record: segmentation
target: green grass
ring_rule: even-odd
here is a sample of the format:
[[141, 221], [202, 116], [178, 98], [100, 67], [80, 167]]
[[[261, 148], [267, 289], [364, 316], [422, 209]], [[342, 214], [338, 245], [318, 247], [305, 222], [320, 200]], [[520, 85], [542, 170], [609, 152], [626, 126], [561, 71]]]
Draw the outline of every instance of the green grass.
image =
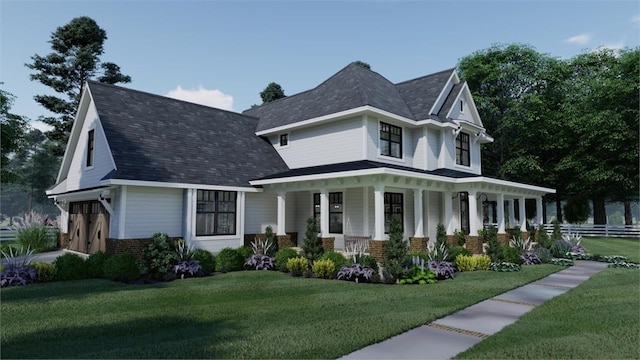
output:
[[457, 359], [596, 359], [640, 359], [640, 271], [627, 269], [605, 269], [584, 283], [561, 296], [554, 298], [521, 317], [517, 322], [483, 341], [464, 353], [457, 355]]
[[640, 239], [636, 238], [612, 238], [582, 237], [582, 244], [591, 254], [610, 255], [622, 255], [627, 256], [629, 260], [637, 263], [640, 262]]
[[480, 301], [543, 277], [562, 268], [551, 265], [526, 266], [521, 272], [508, 273], [480, 272], [461, 273], [456, 279], [423, 286], [409, 285], [354, 284], [342, 281], [294, 278], [278, 272], [239, 272], [153, 285], [129, 285], [101, 280], [60, 282], [2, 289], [0, 342], [3, 358], [335, 358], [429, 322]]

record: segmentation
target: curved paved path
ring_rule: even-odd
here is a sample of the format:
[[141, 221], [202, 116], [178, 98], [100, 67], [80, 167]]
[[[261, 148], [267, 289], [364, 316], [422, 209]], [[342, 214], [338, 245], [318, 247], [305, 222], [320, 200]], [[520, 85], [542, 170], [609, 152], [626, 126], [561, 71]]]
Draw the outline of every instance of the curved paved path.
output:
[[340, 359], [449, 359], [464, 351], [516, 321], [524, 314], [553, 297], [558, 296], [579, 285], [593, 275], [607, 267], [606, 263], [591, 261], [576, 261], [575, 265], [534, 282], [509, 291], [468, 307], [450, 315], [383, 341], [366, 347], [345, 356]]

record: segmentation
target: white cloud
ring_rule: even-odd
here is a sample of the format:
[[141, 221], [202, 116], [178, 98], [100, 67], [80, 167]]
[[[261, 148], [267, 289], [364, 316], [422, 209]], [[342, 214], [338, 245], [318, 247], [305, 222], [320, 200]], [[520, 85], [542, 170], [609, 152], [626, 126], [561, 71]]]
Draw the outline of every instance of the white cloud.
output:
[[35, 120], [33, 120], [29, 122], [29, 124], [32, 128], [37, 129], [44, 133], [53, 129], [53, 127], [41, 121]]
[[567, 42], [571, 44], [583, 45], [588, 43], [591, 39], [591, 34], [584, 33], [586, 34], [580, 34], [569, 38], [565, 40]]
[[233, 97], [224, 93], [217, 89], [209, 90], [201, 86], [196, 89], [183, 89], [179, 84], [176, 89], [169, 91], [166, 96], [176, 99], [226, 110], [233, 110]]
[[635, 24], [640, 25], [640, 14], [638, 14], [636, 15], [631, 18], [631, 22]]
[[620, 50], [624, 48], [624, 42], [622, 41], [621, 41], [613, 43], [605, 44], [598, 46], [596, 50], [603, 49]]

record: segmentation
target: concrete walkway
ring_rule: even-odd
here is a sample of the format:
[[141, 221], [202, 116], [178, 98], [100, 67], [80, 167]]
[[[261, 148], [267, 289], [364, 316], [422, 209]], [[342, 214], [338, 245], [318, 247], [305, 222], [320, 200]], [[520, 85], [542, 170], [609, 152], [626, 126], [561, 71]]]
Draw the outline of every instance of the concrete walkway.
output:
[[340, 358], [343, 359], [449, 359], [464, 351], [516, 321], [524, 314], [553, 297], [561, 295], [585, 281], [591, 276], [606, 268], [606, 263], [590, 261], [576, 261], [575, 265], [539, 280], [486, 300], [428, 324], [416, 328], [399, 335], [369, 346]]
[[[77, 252], [65, 249], [60, 249], [62, 250], [58, 250], [40, 253], [35, 254], [31, 263], [41, 262], [52, 263], [58, 257], [66, 253], [73, 253], [86, 258], [89, 256], [86, 254]], [[0, 264], [4, 266], [8, 262], [4, 258], [0, 260]]]

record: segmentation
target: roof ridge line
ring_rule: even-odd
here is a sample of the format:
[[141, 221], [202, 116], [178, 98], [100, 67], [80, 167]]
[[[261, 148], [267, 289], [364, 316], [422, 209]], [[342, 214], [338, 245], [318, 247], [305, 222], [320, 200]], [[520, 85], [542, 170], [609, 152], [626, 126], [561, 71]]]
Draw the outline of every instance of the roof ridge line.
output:
[[442, 73], [455, 71], [456, 68], [454, 67], [452, 68], [451, 68], [443, 70], [433, 73], [421, 76], [411, 79], [406, 80], [401, 82], [396, 83], [393, 85], [400, 85], [409, 82], [424, 78], [433, 76], [438, 75]]

